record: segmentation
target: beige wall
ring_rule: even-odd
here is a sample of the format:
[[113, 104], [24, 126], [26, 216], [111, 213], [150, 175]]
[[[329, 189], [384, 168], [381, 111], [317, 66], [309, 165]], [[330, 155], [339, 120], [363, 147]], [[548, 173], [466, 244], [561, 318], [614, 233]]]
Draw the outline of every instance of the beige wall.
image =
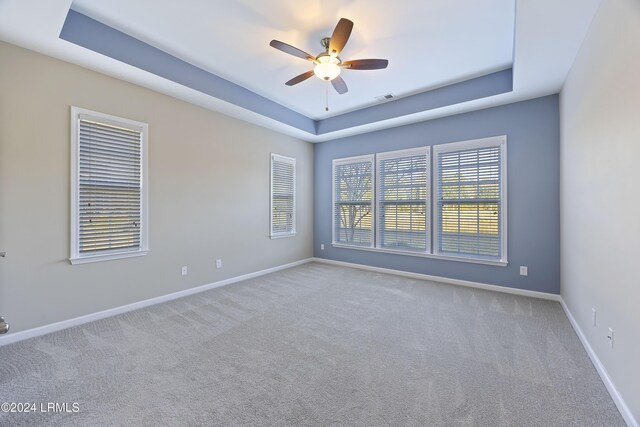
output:
[[[561, 94], [561, 293], [570, 310], [634, 416], [640, 422], [640, 282], [638, 271], [640, 260], [640, 129], [640, 0], [603, 0]], [[614, 349], [609, 348], [608, 327], [614, 328]], [[592, 307], [597, 309], [597, 326], [593, 327], [591, 319]]]
[[[313, 150], [310, 144], [234, 119], [110, 77], [0, 42], [0, 249], [8, 252], [7, 258], [0, 260], [0, 314], [6, 317], [15, 332], [146, 299], [307, 258], [312, 256], [312, 202]], [[142, 257], [72, 266], [68, 261], [70, 246], [70, 105], [149, 123], [149, 184], [150, 254]], [[269, 240], [269, 192], [270, 152], [295, 157], [297, 161], [297, 236], [285, 239]], [[181, 265], [189, 266], [189, 276], [180, 276]], [[223, 259], [223, 269], [215, 269], [215, 258]]]

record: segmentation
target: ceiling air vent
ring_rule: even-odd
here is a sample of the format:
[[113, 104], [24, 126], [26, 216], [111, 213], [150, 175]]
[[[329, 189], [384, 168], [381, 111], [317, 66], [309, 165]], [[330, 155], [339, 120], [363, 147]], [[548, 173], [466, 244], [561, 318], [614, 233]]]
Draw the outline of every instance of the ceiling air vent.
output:
[[375, 99], [380, 102], [382, 102], [390, 100], [394, 98], [394, 95], [389, 93], [389, 94], [382, 95], [380, 96], [376, 96]]

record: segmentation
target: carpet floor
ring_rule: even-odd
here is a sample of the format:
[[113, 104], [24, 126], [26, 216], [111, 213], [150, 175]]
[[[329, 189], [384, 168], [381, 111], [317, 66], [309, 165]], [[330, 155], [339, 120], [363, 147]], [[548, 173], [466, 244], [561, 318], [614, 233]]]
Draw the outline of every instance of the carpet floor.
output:
[[67, 412], [0, 413], [0, 425], [150, 425], [192, 425], [499, 426], [621, 426], [625, 424], [558, 303], [524, 297], [316, 263], [308, 264], [0, 348], [0, 402], [68, 403]]

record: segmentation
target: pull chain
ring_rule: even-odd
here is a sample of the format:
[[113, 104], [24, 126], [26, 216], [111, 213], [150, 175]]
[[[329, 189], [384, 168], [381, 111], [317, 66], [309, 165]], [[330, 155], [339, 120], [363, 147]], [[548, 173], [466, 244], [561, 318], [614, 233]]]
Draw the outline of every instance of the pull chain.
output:
[[329, 111], [328, 102], [329, 85], [330, 83], [328, 79], [327, 82], [325, 89], [325, 111]]

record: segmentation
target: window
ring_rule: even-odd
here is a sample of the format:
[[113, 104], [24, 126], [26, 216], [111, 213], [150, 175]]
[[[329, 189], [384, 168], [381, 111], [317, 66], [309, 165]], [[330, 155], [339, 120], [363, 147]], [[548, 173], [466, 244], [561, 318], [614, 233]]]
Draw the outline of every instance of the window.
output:
[[507, 266], [506, 185], [506, 136], [489, 138], [373, 154], [357, 157], [333, 160], [333, 245], [371, 251], [400, 253], [407, 255], [453, 260], [503, 266]]
[[378, 204], [378, 232], [377, 247], [387, 249], [422, 252], [430, 252], [429, 223], [430, 225], [429, 192], [430, 168], [429, 147], [377, 154]]
[[273, 154], [271, 156], [271, 207], [270, 234], [271, 238], [286, 237], [295, 235], [295, 175], [296, 159]]
[[506, 233], [504, 209], [505, 205], [505, 167], [506, 137], [500, 137], [433, 146], [437, 171], [436, 176], [437, 207], [435, 216], [437, 239], [436, 247], [438, 254], [503, 260], [506, 254]]
[[334, 202], [333, 225], [333, 242], [358, 246], [373, 247], [373, 181], [374, 155], [367, 156], [355, 157], [346, 159], [334, 160], [333, 165], [333, 180]]
[[146, 124], [78, 108], [73, 106], [71, 110], [72, 148], [72, 191], [71, 254], [70, 261], [74, 264], [143, 255], [147, 253], [147, 215], [146, 152], [147, 128]]

